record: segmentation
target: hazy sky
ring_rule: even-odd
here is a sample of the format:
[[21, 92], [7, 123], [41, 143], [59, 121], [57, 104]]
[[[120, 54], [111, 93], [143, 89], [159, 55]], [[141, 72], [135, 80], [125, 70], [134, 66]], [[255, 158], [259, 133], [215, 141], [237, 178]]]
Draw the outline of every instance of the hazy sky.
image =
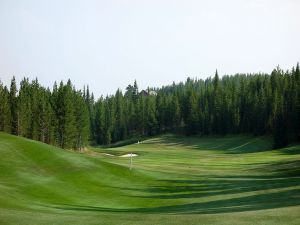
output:
[[0, 79], [7, 85], [14, 74], [18, 81], [23, 77], [38, 78], [43, 85], [52, 87], [54, 81], [66, 80], [70, 78], [77, 88], [82, 88], [87, 83], [96, 96], [111, 94], [119, 87], [123, 89], [136, 79], [140, 88], [165, 85], [184, 80], [189, 76], [203, 78], [213, 75], [216, 67], [220, 75], [241, 72], [270, 72], [278, 64], [284, 69], [289, 69], [300, 60], [300, 0], [217, 0], [194, 1], [186, 0], [147, 0], [126, 1], [120, 0], [84, 0], [80, 1], [44, 0], [0, 0]]

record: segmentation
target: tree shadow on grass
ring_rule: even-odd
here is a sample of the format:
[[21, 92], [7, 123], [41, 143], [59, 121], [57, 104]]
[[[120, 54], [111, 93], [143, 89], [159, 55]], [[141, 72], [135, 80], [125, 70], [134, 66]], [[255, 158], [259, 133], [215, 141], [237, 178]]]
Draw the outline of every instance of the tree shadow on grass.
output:
[[161, 138], [141, 144], [147, 145], [157, 143], [169, 147], [179, 147], [195, 149], [200, 150], [218, 150], [224, 153], [233, 154], [238, 154], [247, 153], [260, 152], [272, 150], [272, 142], [266, 137], [244, 136], [231, 136], [215, 137], [211, 136], [203, 137], [184, 137], [168, 135], [169, 136], [162, 136]]
[[275, 174], [286, 177], [295, 176], [300, 176], [300, 159], [298, 160], [293, 160], [278, 162], [266, 164], [266, 165], [258, 167], [257, 169], [260, 170], [267, 172], [271, 174]]
[[[259, 175], [210, 175], [198, 176], [192, 179], [171, 179], [157, 180], [156, 185], [148, 187], [129, 188], [125, 187], [114, 187], [120, 190], [120, 194], [125, 192], [127, 197], [138, 199], [145, 203], [143, 207], [123, 208], [111, 208], [98, 206], [61, 204], [53, 207], [57, 209], [79, 211], [109, 212], [114, 213], [148, 213], [159, 214], [163, 213], [182, 214], [208, 214], [229, 213], [281, 208], [293, 206], [300, 206], [300, 160], [292, 160], [273, 163], [267, 163], [256, 168], [252, 171]], [[152, 207], [146, 205], [157, 200], [157, 205], [161, 202], [162, 206]], [[171, 204], [174, 200], [182, 204]]]
[[53, 208], [65, 210], [80, 211], [108, 212], [115, 213], [149, 213], [160, 214], [164, 213], [187, 214], [209, 214], [228, 213], [249, 211], [269, 209], [300, 205], [300, 194], [299, 189], [294, 189], [292, 190], [281, 191], [274, 193], [270, 193], [258, 194], [251, 196], [239, 197], [227, 199], [218, 200], [206, 202], [191, 203], [185, 204], [154, 207], [125, 208], [121, 209], [113, 208], [109, 208], [94, 206], [70, 205], [64, 205], [54, 206]]
[[[194, 180], [159, 180], [163, 185], [144, 188], [119, 188], [123, 191], [120, 193], [128, 193], [127, 197], [144, 199], [145, 203], [145, 207], [126, 208], [109, 208], [96, 206], [74, 205], [58, 205], [53, 207], [57, 209], [69, 210], [92, 211], [118, 213], [118, 212], [129, 213], [154, 213], [195, 214], [209, 214], [228, 213], [249, 211], [270, 209], [300, 205], [300, 177], [290, 177], [283, 172], [268, 176], [202, 176]], [[146, 207], [148, 200], [153, 202], [155, 198], [158, 204], [160, 199], [164, 205], [170, 200], [177, 200], [186, 203], [182, 204], [167, 205], [154, 207]], [[140, 196], [135, 194], [140, 192]]]
[[284, 148], [280, 150], [279, 150], [281, 154], [288, 155], [295, 155], [300, 154], [300, 145], [294, 145], [296, 146], [292, 146], [285, 148]]
[[148, 199], [186, 199], [201, 198], [205, 197], [226, 195], [243, 193], [259, 191], [271, 191], [277, 189], [288, 188], [300, 185], [300, 178], [295, 177], [293, 178], [275, 178], [277, 177], [269, 178], [257, 177], [253, 178], [245, 177], [223, 177], [219, 176], [219, 177], [202, 178], [198, 180], [176, 180], [162, 181], [166, 185], [158, 186], [154, 186], [143, 189], [122, 188], [129, 191], [140, 192], [140, 195], [133, 195], [133, 197], [143, 198]]

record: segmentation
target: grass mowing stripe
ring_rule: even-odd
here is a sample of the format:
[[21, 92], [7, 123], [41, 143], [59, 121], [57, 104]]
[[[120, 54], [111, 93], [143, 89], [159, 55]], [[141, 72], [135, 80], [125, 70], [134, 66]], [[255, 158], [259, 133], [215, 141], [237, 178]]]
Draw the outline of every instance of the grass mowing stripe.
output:
[[[244, 224], [300, 224], [300, 145], [294, 145], [287, 148], [276, 150], [271, 149], [271, 141], [269, 137], [255, 137], [239, 135], [229, 135], [225, 137], [185, 137], [173, 135], [165, 135], [126, 146], [111, 148], [90, 147], [86, 154], [67, 151], [38, 142], [6, 134], [0, 132], [0, 224], [126, 224]], [[129, 170], [130, 159], [118, 156], [135, 152], [138, 156], [133, 158], [133, 169]], [[108, 156], [103, 153], [109, 153], [116, 156]]]

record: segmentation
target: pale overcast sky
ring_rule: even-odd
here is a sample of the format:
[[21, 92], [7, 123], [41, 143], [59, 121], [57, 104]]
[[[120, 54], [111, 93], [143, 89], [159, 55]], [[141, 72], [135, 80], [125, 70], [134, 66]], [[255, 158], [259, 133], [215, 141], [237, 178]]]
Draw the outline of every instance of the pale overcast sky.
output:
[[200, 0], [196, 1], [184, 0], [137, 0], [133, 1], [129, 0], [71, 0], [67, 1], [59, 0], [0, 0], [0, 79], [7, 85], [14, 74], [19, 82], [24, 76], [34, 79], [36, 76], [43, 85], [52, 87], [54, 81], [66, 80], [70, 78], [77, 88], [82, 88], [84, 84], [88, 84], [97, 97], [114, 93], [117, 88], [123, 89], [136, 78], [140, 88], [161, 86], [185, 80], [188, 76], [192, 77], [205, 78], [213, 75], [216, 67], [221, 75], [242, 72], [269, 72], [279, 64], [284, 69], [289, 69], [300, 60], [300, 0]]

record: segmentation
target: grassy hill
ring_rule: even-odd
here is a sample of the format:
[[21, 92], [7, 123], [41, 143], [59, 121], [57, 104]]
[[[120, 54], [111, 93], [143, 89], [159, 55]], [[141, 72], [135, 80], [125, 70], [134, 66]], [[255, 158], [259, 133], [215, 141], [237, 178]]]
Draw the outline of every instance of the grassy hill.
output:
[[[140, 143], [111, 149], [91, 148], [85, 153], [77, 153], [64, 150], [26, 139], [0, 133], [0, 224], [20, 224], [24, 225], [41, 224], [141, 224], [250, 224], [300, 224], [300, 146], [296, 145], [277, 150], [271, 150], [271, 142], [268, 138], [260, 137], [237, 136], [199, 138], [167, 135], [147, 140]], [[129, 169], [130, 159], [118, 156], [132, 152], [139, 155], [133, 158], [133, 169]]]

